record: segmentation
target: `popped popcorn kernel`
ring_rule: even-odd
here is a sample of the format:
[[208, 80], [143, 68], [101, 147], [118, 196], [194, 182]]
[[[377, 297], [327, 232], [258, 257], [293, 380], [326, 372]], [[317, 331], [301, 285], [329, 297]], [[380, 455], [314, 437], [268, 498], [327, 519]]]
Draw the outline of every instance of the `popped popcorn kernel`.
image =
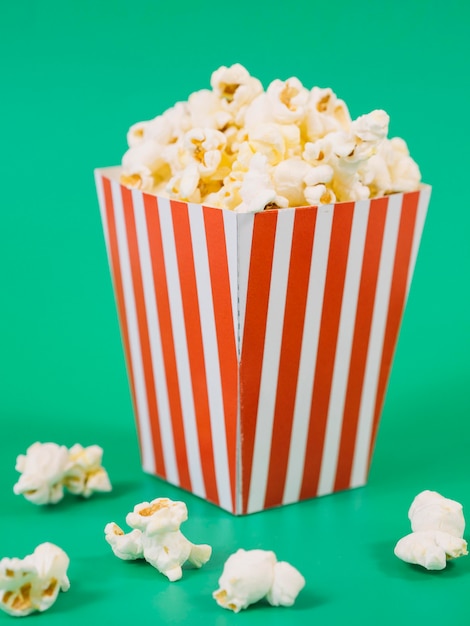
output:
[[219, 588], [212, 594], [218, 605], [237, 613], [264, 598], [273, 606], [292, 606], [301, 590], [305, 585], [305, 579], [293, 566], [285, 562], [278, 562], [274, 552], [260, 549], [248, 550], [240, 549], [226, 559], [223, 570], [218, 582]]
[[115, 522], [108, 523], [105, 527], [105, 538], [117, 557], [124, 560], [144, 559], [172, 582], [180, 579], [183, 573], [182, 568], [185, 562], [189, 562], [195, 567], [200, 568], [209, 560], [212, 550], [208, 544], [193, 544], [180, 532], [180, 525], [187, 520], [187, 508], [184, 502], [173, 501], [168, 498], [158, 498], [152, 501], [138, 504], [126, 517], [126, 523], [133, 529], [126, 534]]
[[69, 559], [66, 553], [60, 548], [52, 543], [47, 542], [37, 546], [33, 553], [23, 559], [3, 557], [0, 561], [0, 609], [13, 616], [26, 616], [37, 611], [42, 612], [50, 608], [55, 602], [60, 591], [68, 591], [70, 584], [67, 574]]
[[69, 449], [52, 442], [44, 443], [36, 442], [27, 449], [26, 454], [17, 456], [16, 469], [22, 474], [13, 488], [14, 494], [21, 495], [36, 505], [57, 504], [64, 497], [65, 491], [88, 498], [95, 492], [109, 492], [112, 488], [107, 472], [101, 465], [103, 450], [100, 446], [94, 445], [85, 448], [77, 443]]
[[456, 501], [446, 498], [434, 491], [425, 490], [416, 496], [411, 505], [408, 514], [411, 524], [412, 532], [398, 541], [395, 547], [394, 552], [397, 557], [406, 562], [420, 565], [430, 570], [440, 570], [445, 569], [448, 559], [457, 558], [468, 554], [467, 543], [463, 538], [465, 523], [462, 505]]
[[462, 505], [459, 502], [446, 498], [437, 492], [426, 490], [416, 496], [411, 505], [408, 514], [413, 532], [420, 531], [437, 530], [451, 534], [452, 536], [462, 538], [465, 530], [465, 522]]
[[[421, 175], [418, 167], [410, 155], [406, 143], [400, 138], [388, 139], [389, 115], [380, 109], [352, 119], [346, 103], [329, 88], [312, 87], [309, 91], [297, 77], [273, 80], [266, 88], [239, 63], [228, 67], [222, 66], [213, 72], [210, 79], [211, 89], [202, 89], [189, 95], [187, 102], [179, 102], [153, 119], [132, 124], [127, 134], [129, 148], [122, 158], [121, 184], [147, 192], [188, 202], [200, 203], [237, 212], [254, 212], [270, 209], [353, 201], [416, 190], [421, 185]], [[320, 175], [326, 180], [306, 181], [306, 164], [313, 166], [324, 165], [328, 167], [328, 176]], [[295, 162], [300, 168], [299, 173], [292, 170]], [[258, 160], [258, 154], [265, 158], [266, 162]]]
[[43, 443], [37, 442], [28, 447], [26, 455], [18, 455], [15, 469], [22, 474], [13, 488], [15, 494], [22, 495], [28, 500], [38, 505], [49, 504], [54, 504], [60, 501], [64, 495], [63, 477], [68, 463], [68, 451], [66, 447], [53, 443]]

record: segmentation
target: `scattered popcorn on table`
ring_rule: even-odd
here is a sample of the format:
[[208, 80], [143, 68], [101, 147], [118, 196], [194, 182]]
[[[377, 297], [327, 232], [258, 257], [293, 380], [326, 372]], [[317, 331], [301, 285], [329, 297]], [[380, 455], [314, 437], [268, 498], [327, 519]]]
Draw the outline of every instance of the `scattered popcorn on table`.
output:
[[127, 534], [114, 522], [108, 523], [105, 528], [105, 539], [110, 544], [115, 555], [119, 558], [125, 560], [131, 560], [143, 558], [171, 581], [176, 581], [182, 577], [182, 566], [187, 560], [198, 569], [209, 560], [212, 550], [210, 546], [205, 544], [194, 545], [180, 532], [180, 526], [188, 517], [187, 508], [184, 502], [174, 501], [167, 498], [157, 498], [150, 502], [144, 502], [135, 506], [133, 511], [126, 516], [126, 522], [133, 530]]
[[239, 212], [255, 212], [273, 208], [281, 208], [360, 200], [419, 189], [421, 178], [419, 168], [410, 156], [405, 141], [400, 138], [388, 138], [389, 115], [382, 110], [375, 110], [352, 121], [346, 104], [328, 88], [305, 88], [297, 78], [275, 79], [264, 92], [260, 81], [253, 77], [240, 63], [228, 67], [222, 66], [213, 73], [210, 82], [212, 90], [205, 89], [192, 93], [186, 102], [179, 102], [154, 119], [133, 124], [127, 134], [128, 149], [122, 160], [121, 184], [155, 194], [189, 202], [195, 202]]
[[225, 563], [222, 575], [219, 580], [219, 588], [213, 593], [213, 597], [221, 607], [237, 612], [264, 598], [273, 606], [292, 606], [301, 590], [305, 585], [305, 579], [293, 566], [286, 562], [278, 562], [274, 552], [257, 549], [249, 550], [239, 549], [236, 553], [232, 554]]
[[42, 612], [50, 608], [55, 602], [60, 591], [67, 591], [70, 586], [67, 571], [69, 559], [66, 553], [56, 545], [47, 542], [39, 545], [32, 554], [27, 556], [23, 559], [5, 557], [0, 560], [0, 609], [13, 616], [25, 616], [37, 611]]
[[467, 543], [463, 538], [465, 526], [462, 505], [456, 501], [448, 499], [436, 492], [426, 490], [417, 495], [411, 504], [408, 515], [413, 532], [399, 540], [395, 547], [394, 552], [397, 557], [406, 562], [420, 565], [429, 570], [441, 570], [445, 568], [448, 559], [460, 557], [468, 554]]
[[107, 472], [101, 465], [103, 451], [101, 447], [94, 445], [84, 448], [80, 444], [76, 444], [70, 448], [53, 443], [44, 443], [36, 442], [28, 448], [25, 455], [18, 455], [15, 469], [22, 474], [12, 489], [16, 495], [22, 494], [28, 500], [38, 505], [58, 503], [63, 497], [65, 488], [73, 494], [82, 496], [87, 498], [95, 492], [109, 492], [112, 488]]

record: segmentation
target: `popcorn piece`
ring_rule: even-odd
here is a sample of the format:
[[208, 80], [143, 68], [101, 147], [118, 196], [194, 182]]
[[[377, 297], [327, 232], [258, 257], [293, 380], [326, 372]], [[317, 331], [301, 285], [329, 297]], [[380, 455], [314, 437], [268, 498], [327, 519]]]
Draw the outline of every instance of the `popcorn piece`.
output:
[[134, 147], [144, 142], [154, 142], [160, 146], [164, 146], [175, 142], [181, 135], [192, 127], [190, 107], [188, 102], [180, 102], [151, 120], [139, 122], [131, 126], [127, 134], [127, 141], [130, 148]]
[[309, 92], [296, 77], [292, 77], [284, 81], [277, 79], [273, 81], [268, 87], [266, 93], [274, 121], [281, 123], [301, 123], [306, 114]]
[[92, 445], [85, 448], [79, 444], [76, 444], [69, 449], [69, 460], [63, 480], [64, 484], [71, 493], [89, 498], [94, 492], [110, 492], [112, 488], [107, 472], [102, 466], [103, 449], [97, 445]]
[[436, 530], [425, 530], [411, 533], [399, 540], [394, 550], [395, 555], [402, 560], [409, 563], [421, 565], [429, 570], [441, 570], [445, 568], [448, 559], [455, 558], [468, 554], [467, 547], [467, 542], [461, 538], [453, 536], [449, 533]]
[[206, 89], [194, 92], [188, 97], [188, 109], [191, 121], [191, 128], [208, 128], [220, 130], [232, 122], [232, 117], [227, 111], [223, 110], [223, 103], [216, 93]]
[[121, 178], [121, 183], [127, 186], [141, 189], [143, 191], [152, 192], [156, 184], [167, 176], [168, 166], [163, 156], [163, 146], [152, 141], [144, 141], [131, 148], [124, 154], [122, 161], [123, 171]]
[[44, 443], [36, 442], [28, 448], [25, 455], [20, 454], [17, 458], [15, 469], [23, 474], [12, 489], [16, 495], [22, 494], [28, 500], [39, 505], [59, 502], [63, 497], [64, 493], [62, 480], [68, 461], [68, 449], [64, 446], [60, 446], [54, 443]]
[[183, 170], [171, 178], [166, 188], [169, 195], [184, 201], [197, 203], [201, 202], [201, 196], [199, 188], [200, 176], [197, 165], [193, 163], [189, 165]]
[[370, 113], [359, 117], [351, 123], [351, 130], [355, 136], [357, 144], [365, 143], [374, 145], [386, 138], [388, 132], [389, 118], [388, 114], [382, 110], [375, 110]]
[[203, 177], [209, 177], [214, 175], [221, 164], [223, 151], [226, 143], [226, 137], [222, 132], [208, 128], [194, 128], [186, 133], [184, 137], [184, 146], [187, 152], [187, 160], [191, 163], [196, 165], [200, 175]]
[[269, 124], [261, 124], [251, 129], [248, 135], [248, 140], [253, 153], [260, 153], [265, 155], [270, 165], [276, 165], [288, 157], [293, 156], [300, 151], [300, 129], [295, 125], [283, 125], [271, 123]]
[[278, 207], [282, 205], [287, 206], [286, 202], [278, 197], [271, 178], [266, 157], [261, 154], [255, 154], [251, 160], [249, 168], [242, 181], [240, 188], [240, 195], [243, 201], [234, 210], [241, 213], [262, 211], [269, 205], [274, 205]]
[[467, 543], [463, 538], [465, 522], [461, 503], [446, 498], [436, 492], [426, 490], [417, 495], [411, 504], [408, 514], [413, 532], [401, 539], [395, 547], [394, 552], [397, 557], [407, 562], [421, 565], [427, 569], [434, 569], [439, 570], [445, 568], [447, 559], [460, 557], [468, 554], [467, 549]]
[[305, 579], [294, 567], [285, 562], [278, 562], [274, 552], [256, 549], [247, 551], [240, 549], [227, 559], [221, 576], [219, 580], [219, 588], [213, 593], [213, 597], [221, 607], [237, 612], [260, 600], [265, 597], [272, 606], [291, 606], [305, 584]]
[[102, 448], [96, 445], [83, 448], [80, 444], [76, 444], [69, 450], [64, 446], [53, 443], [44, 443], [36, 442], [27, 449], [26, 455], [18, 455], [15, 469], [22, 474], [13, 488], [15, 494], [21, 494], [30, 501], [38, 505], [58, 503], [63, 497], [65, 487], [72, 493], [88, 497], [97, 491], [106, 492], [112, 489], [108, 474], [101, 464], [103, 452]]
[[70, 584], [66, 573], [69, 563], [69, 558], [62, 549], [51, 543], [43, 543], [36, 548], [33, 553], [22, 559], [6, 557], [0, 560], [0, 608], [9, 614], [15, 616], [25, 616], [37, 611], [43, 612], [51, 607], [56, 601], [59, 591], [68, 591]]
[[307, 133], [307, 137], [309, 141], [314, 141], [332, 132], [343, 131], [347, 132], [350, 130], [351, 118], [347, 107], [344, 101], [337, 98], [336, 94], [329, 88], [324, 89], [317, 87], [312, 87], [307, 105], [306, 123]]
[[382, 143], [381, 149], [379, 148], [378, 154], [383, 158], [387, 166], [389, 173], [391, 182], [387, 192], [392, 193], [401, 191], [405, 192], [414, 190], [418, 188], [421, 178], [421, 174], [417, 164], [410, 156], [406, 142], [398, 136]]
[[115, 555], [124, 560], [143, 558], [171, 581], [176, 581], [182, 577], [182, 565], [187, 561], [199, 568], [209, 560], [212, 550], [210, 546], [205, 544], [194, 545], [179, 530], [180, 526], [187, 518], [187, 509], [184, 502], [175, 502], [167, 498], [158, 498], [150, 502], [144, 502], [135, 506], [133, 511], [127, 515], [126, 522], [133, 530], [126, 534], [114, 523], [107, 524], [105, 528], [105, 539], [111, 546]]
[[231, 113], [235, 121], [239, 126], [243, 125], [245, 111], [247, 107], [263, 90], [261, 82], [257, 79], [251, 76], [247, 70], [240, 64], [235, 64], [230, 67], [222, 66], [212, 74], [210, 82], [214, 92], [221, 100], [225, 109]]
[[413, 532], [432, 530], [438, 530], [449, 534], [455, 537], [462, 538], [465, 530], [465, 522], [462, 505], [455, 501], [444, 497], [438, 493], [433, 491], [425, 490], [416, 496], [411, 505], [408, 514]]

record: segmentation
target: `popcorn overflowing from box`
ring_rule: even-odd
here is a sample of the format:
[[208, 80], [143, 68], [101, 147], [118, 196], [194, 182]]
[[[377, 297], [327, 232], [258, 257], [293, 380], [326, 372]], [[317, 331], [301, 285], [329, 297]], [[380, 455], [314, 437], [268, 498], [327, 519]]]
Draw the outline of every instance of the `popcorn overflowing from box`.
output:
[[132, 125], [128, 133], [128, 148], [119, 167], [96, 170], [96, 181], [120, 321], [144, 469], [239, 515], [361, 485], [366, 481], [399, 329], [412, 277], [430, 195], [430, 187], [421, 183], [419, 170], [402, 138], [388, 138], [388, 115], [380, 109], [352, 120], [346, 105], [331, 89], [306, 89], [297, 78], [273, 81], [266, 89], [239, 64], [220, 68], [211, 76], [211, 89], [201, 89], [154, 119]]
[[332, 90], [315, 87], [309, 92], [295, 76], [285, 81], [275, 79], [264, 92], [262, 84], [238, 63], [229, 68], [223, 66], [213, 73], [211, 80], [212, 91], [204, 89], [190, 95], [187, 102], [180, 102], [152, 120], [136, 123], [128, 131], [129, 150], [123, 155], [121, 181], [125, 184], [143, 191], [176, 199], [242, 212], [333, 203], [337, 201], [355, 201], [397, 192], [415, 191], [420, 185], [420, 169], [410, 156], [405, 142], [399, 138], [387, 139], [389, 116], [382, 110], [375, 110], [352, 121], [345, 102], [337, 98]]

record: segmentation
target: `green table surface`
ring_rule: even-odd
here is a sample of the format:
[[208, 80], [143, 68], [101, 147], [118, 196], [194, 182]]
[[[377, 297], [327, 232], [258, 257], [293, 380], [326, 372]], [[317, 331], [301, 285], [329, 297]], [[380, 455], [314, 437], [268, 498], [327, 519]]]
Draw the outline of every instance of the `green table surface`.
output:
[[[396, 540], [409, 532], [408, 508], [414, 496], [423, 489], [436, 490], [470, 508], [470, 467], [468, 449], [470, 430], [469, 357], [470, 349], [468, 151], [469, 134], [469, 10], [466, 1], [428, 2], [252, 2], [222, 3], [158, 2], [25, 0], [2, 4], [0, 23], [1, 198], [0, 203], [0, 556], [23, 557], [44, 541], [52, 541], [69, 553], [71, 587], [49, 611], [37, 617], [37, 624], [237, 624], [402, 625], [429, 624], [470, 625], [470, 556], [449, 563], [446, 569], [438, 573], [402, 563], [392, 554]], [[93, 168], [119, 163], [126, 146], [124, 137], [130, 124], [156, 115], [197, 89], [208, 87], [212, 70], [239, 61], [266, 85], [275, 78], [299, 77], [305, 86], [329, 86], [348, 103], [353, 118], [378, 107], [391, 115], [390, 134], [404, 137], [433, 194], [397, 350], [367, 486], [239, 519], [142, 472], [114, 300], [93, 181]], [[182, 529], [192, 541], [212, 544], [214, 556], [202, 570], [186, 570], [181, 581], [172, 584], [146, 563], [118, 561], [104, 540], [103, 528], [109, 520], [125, 526], [125, 516], [136, 503], [162, 496], [185, 500], [190, 514]], [[36, 440], [101, 445], [114, 490], [86, 501], [69, 496], [55, 507], [37, 507], [13, 493], [16, 457]], [[237, 615], [219, 608], [211, 597], [228, 555], [240, 547], [270, 549], [304, 573], [307, 583], [293, 608], [273, 608], [262, 602]], [[12, 623], [9, 616], [0, 612], [0, 624]]]

